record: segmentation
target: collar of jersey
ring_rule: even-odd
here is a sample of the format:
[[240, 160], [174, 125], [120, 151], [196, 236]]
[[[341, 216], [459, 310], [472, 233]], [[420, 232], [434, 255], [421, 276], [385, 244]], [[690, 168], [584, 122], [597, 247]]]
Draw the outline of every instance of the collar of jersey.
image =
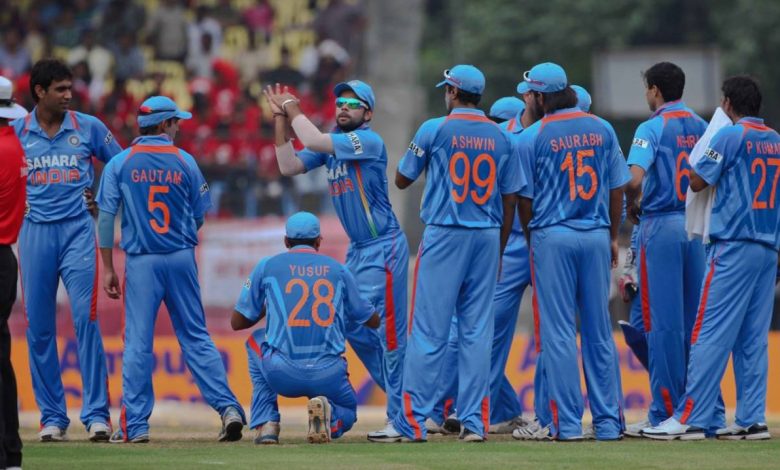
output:
[[143, 144], [144, 145], [172, 145], [173, 143], [171, 139], [165, 134], [160, 134], [158, 135], [152, 135], [140, 136], [134, 139], [131, 145]]
[[317, 250], [316, 250], [312, 247], [308, 245], [295, 245], [289, 249], [289, 252], [300, 252], [313, 253], [317, 253]]
[[[353, 132], [356, 130], [363, 130], [370, 129], [369, 123], [365, 123], [363, 124], [357, 128], [350, 131], [348, 132]], [[333, 129], [331, 133], [341, 134], [344, 133], [337, 125], [334, 125]]]
[[475, 108], [455, 108], [449, 113], [452, 114], [470, 114], [475, 115], [484, 116], [485, 114], [482, 110]]
[[651, 116], [652, 119], [657, 116], [666, 111], [680, 109], [684, 108], [685, 106], [682, 100], [676, 100], [667, 102], [655, 110]]
[[572, 113], [578, 112], [582, 112], [579, 108], [575, 106], [575, 107], [561, 109], [557, 110], [554, 112], [546, 115], [546, 116], [550, 116], [554, 115]]
[[738, 123], [743, 122], [747, 122], [749, 123], [762, 125], [764, 124], [764, 120], [763, 118], [755, 117], [743, 117], [736, 122]]
[[[37, 106], [35, 106], [31, 112], [29, 122], [27, 123], [27, 127], [28, 131], [32, 131], [38, 133], [42, 133], [42, 130], [37, 120]], [[60, 130], [74, 130], [73, 121], [76, 117], [71, 118], [70, 113], [73, 111], [66, 111], [61, 125]]]

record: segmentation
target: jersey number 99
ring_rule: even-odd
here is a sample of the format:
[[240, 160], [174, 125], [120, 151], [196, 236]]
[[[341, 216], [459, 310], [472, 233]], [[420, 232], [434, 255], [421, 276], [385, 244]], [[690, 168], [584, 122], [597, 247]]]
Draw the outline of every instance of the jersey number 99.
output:
[[[454, 200], [459, 204], [464, 202], [469, 195], [475, 204], [481, 205], [485, 204], [489, 199], [493, 191], [495, 185], [496, 167], [495, 163], [491, 155], [486, 153], [478, 154], [472, 165], [467, 155], [463, 152], [457, 152], [450, 158], [449, 171], [452, 182], [456, 185], [462, 187], [462, 192], [458, 192], [457, 188], [451, 189], [451, 194]], [[475, 189], [469, 191], [472, 181], [477, 187], [486, 189], [484, 193], [481, 197]], [[479, 175], [479, 170], [482, 165], [483, 168], [486, 163], [488, 170], [488, 174], [485, 179]], [[457, 170], [461, 167], [462, 171]], [[462, 161], [462, 165], [458, 164]]]

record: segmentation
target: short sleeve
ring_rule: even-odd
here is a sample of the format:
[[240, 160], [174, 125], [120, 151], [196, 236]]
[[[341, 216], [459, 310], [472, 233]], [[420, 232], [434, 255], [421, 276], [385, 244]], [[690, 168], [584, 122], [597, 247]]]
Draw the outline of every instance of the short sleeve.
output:
[[361, 129], [346, 133], [330, 133], [333, 145], [335, 158], [338, 160], [362, 160], [377, 159], [381, 157], [384, 149], [384, 144], [379, 136], [375, 133], [369, 130]]
[[628, 159], [628, 165], [636, 165], [642, 168], [646, 171], [653, 165], [658, 145], [660, 131], [657, 129], [660, 123], [660, 119], [652, 119], [641, 124], [637, 129], [630, 148]]
[[186, 161], [190, 168], [191, 177], [190, 198], [190, 202], [193, 212], [194, 219], [202, 219], [206, 213], [212, 206], [209, 187], [205, 179], [194, 158], [190, 155], [182, 151], [186, 156]]
[[507, 154], [504, 155], [501, 161], [499, 176], [499, 190], [502, 195], [520, 193], [527, 184], [525, 176], [520, 170], [519, 158], [514, 151], [514, 146], [511, 141], [507, 136]]
[[631, 179], [631, 175], [614, 130], [610, 126], [609, 131], [611, 135], [611, 147], [608, 151], [609, 175], [609, 189], [611, 190], [619, 188], [627, 184]]
[[233, 309], [251, 321], [256, 321], [259, 319], [265, 303], [265, 293], [263, 284], [264, 272], [268, 258], [264, 258], [257, 264], [248, 278], [245, 282], [242, 288], [237, 303]]
[[715, 185], [720, 178], [724, 170], [729, 164], [729, 159], [735, 155], [741, 139], [741, 134], [736, 126], [730, 126], [720, 130], [712, 139], [709, 146], [705, 151], [702, 157], [698, 160], [694, 166], [694, 171], [710, 185]]
[[369, 302], [361, 296], [355, 279], [351, 272], [342, 266], [342, 278], [344, 282], [345, 288], [344, 294], [347, 320], [358, 324], [362, 324], [368, 321], [374, 313], [373, 309]]
[[523, 197], [529, 199], [534, 199], [535, 176], [534, 169], [534, 152], [535, 138], [539, 127], [535, 124], [522, 132], [516, 139], [513, 148], [513, 153], [518, 164], [520, 173], [522, 174], [526, 184], [521, 188], [518, 194]]
[[122, 147], [117, 143], [112, 134], [104, 124], [99, 119], [92, 117], [90, 127], [90, 138], [92, 146], [92, 150], [95, 157], [105, 163], [112, 159], [116, 155], [123, 151]]
[[438, 124], [437, 120], [428, 120], [418, 130], [401, 160], [398, 167], [398, 171], [404, 176], [412, 180], [416, 180], [426, 168], [429, 160], [435, 133], [438, 128]]
[[121, 197], [117, 173], [122, 159], [116, 159], [108, 162], [102, 173], [99, 187], [96, 198], [96, 203], [101, 211], [116, 215], [118, 212], [121, 201]]
[[297, 157], [302, 161], [307, 172], [324, 165], [327, 160], [328, 156], [327, 154], [319, 152], [315, 152], [311, 150], [307, 149], [303, 149], [297, 153]]

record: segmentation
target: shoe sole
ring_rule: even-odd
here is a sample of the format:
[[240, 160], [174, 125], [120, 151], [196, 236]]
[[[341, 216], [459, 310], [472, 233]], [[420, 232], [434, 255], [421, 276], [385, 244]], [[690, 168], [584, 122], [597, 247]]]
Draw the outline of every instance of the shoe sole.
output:
[[109, 441], [110, 437], [110, 433], [106, 432], [102, 431], [104, 432], [97, 432], [93, 435], [88, 438], [92, 442], [105, 442]]
[[243, 423], [238, 420], [228, 422], [225, 428], [225, 434], [220, 438], [220, 442], [233, 442], [241, 440], [242, 437]]
[[750, 434], [740, 435], [722, 435], [716, 436], [718, 440], [767, 440], [772, 438], [769, 432], [763, 432], [761, 433]]
[[368, 436], [367, 439], [368, 441], [376, 443], [395, 443], [402, 442], [403, 438], [404, 437], [374, 437]]
[[455, 434], [459, 434], [461, 430], [461, 425], [460, 421], [447, 418], [441, 428], [449, 433]]
[[665, 435], [655, 434], [643, 433], [643, 437], [655, 440], [673, 441], [674, 440], [686, 441], [705, 440], [706, 438], [705, 433], [678, 434], [672, 435]]
[[40, 442], [64, 442], [68, 440], [65, 438], [54, 438], [56, 437], [49, 435], [45, 435], [47, 436], [40, 436]]
[[326, 426], [330, 426], [326, 419], [325, 405], [320, 398], [314, 398], [309, 400], [308, 404], [309, 428], [307, 438], [308, 442], [314, 444], [328, 443], [330, 439]]
[[625, 436], [633, 438], [642, 438], [646, 437], [641, 431], [636, 433], [634, 432], [624, 431], [624, 436]]
[[266, 438], [262, 438], [260, 439], [256, 439], [255, 438], [254, 443], [258, 445], [275, 445], [279, 444], [279, 443], [278, 439]]

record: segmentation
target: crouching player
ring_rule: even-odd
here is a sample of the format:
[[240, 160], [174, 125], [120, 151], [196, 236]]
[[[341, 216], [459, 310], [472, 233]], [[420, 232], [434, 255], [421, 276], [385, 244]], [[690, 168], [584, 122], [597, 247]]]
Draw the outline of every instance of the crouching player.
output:
[[312, 213], [300, 212], [287, 219], [285, 243], [288, 252], [263, 259], [257, 264], [242, 290], [231, 319], [231, 325], [234, 330], [250, 328], [268, 313], [267, 326], [254, 332], [247, 341], [250, 374], [253, 385], [250, 427], [256, 430], [254, 442], [258, 444], [277, 444], [280, 430], [277, 395], [292, 397], [309, 396], [308, 410], [309, 420], [308, 442], [325, 443], [344, 434], [355, 423], [357, 405], [356, 394], [348, 379], [346, 360], [342, 356], [345, 350], [345, 324], [352, 322], [376, 329], [380, 324], [380, 318], [360, 295], [354, 278], [348, 269], [330, 257], [317, 253], [321, 242], [319, 221]]

